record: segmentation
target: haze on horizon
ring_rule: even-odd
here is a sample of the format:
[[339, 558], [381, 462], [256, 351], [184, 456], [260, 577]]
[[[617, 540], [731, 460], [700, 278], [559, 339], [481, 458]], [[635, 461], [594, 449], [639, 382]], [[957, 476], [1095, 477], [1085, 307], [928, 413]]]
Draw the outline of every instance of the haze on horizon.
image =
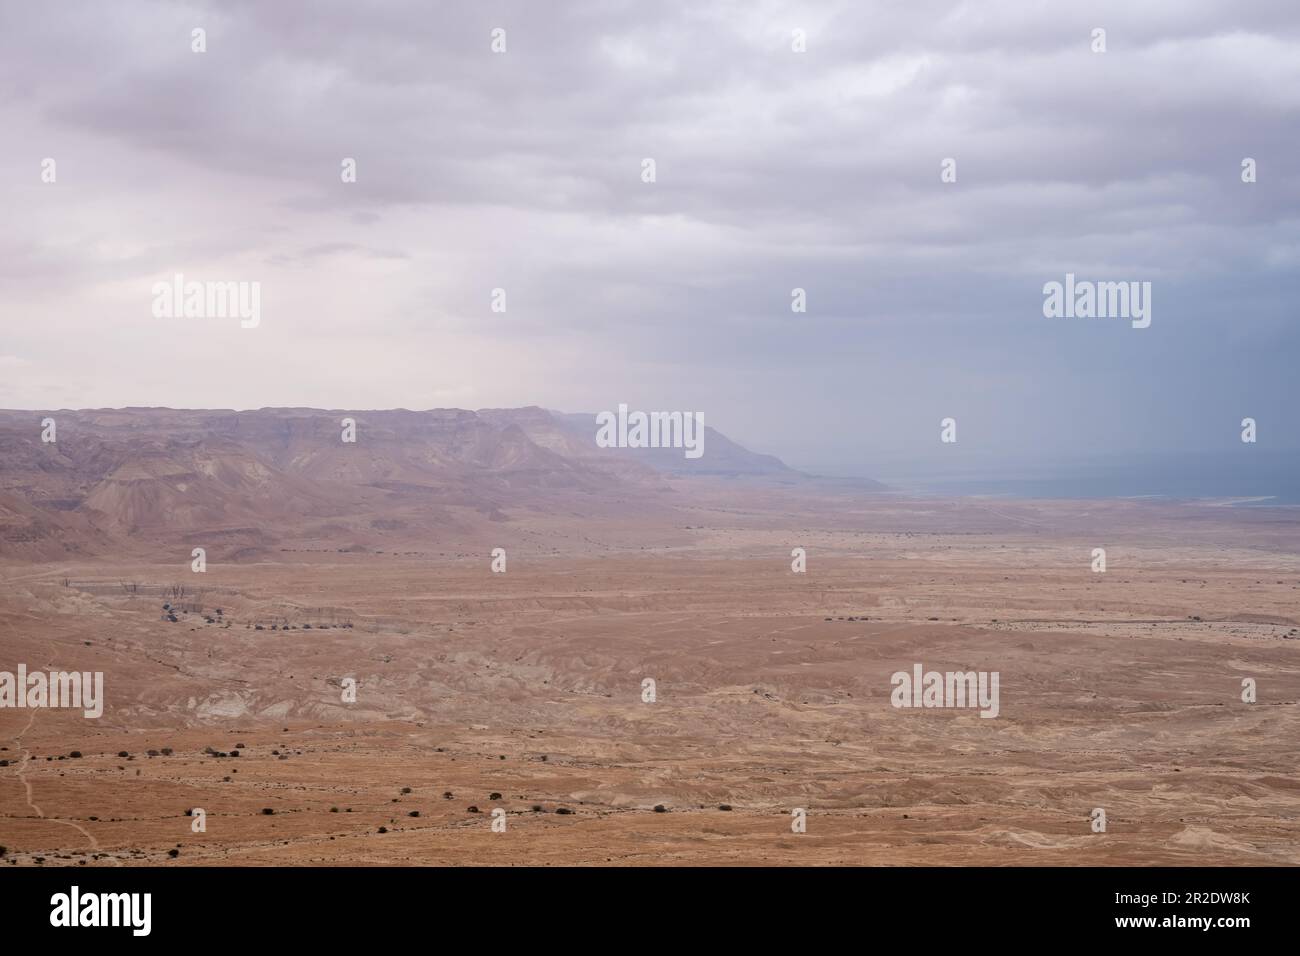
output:
[[[571, 412], [630, 407], [700, 411], [723, 434], [801, 469], [885, 478], [952, 471], [997, 480], [1052, 473], [1095, 458], [1129, 469], [1196, 460], [1231, 471], [1243, 453], [1258, 452], [1281, 475], [1300, 453], [1294, 392], [1300, 259], [1300, 11], [1293, 3], [1101, 2], [1084, 9], [944, 1], [862, 7], [859, 3], [415, 4], [142, 3], [110, 11], [88, 2], [0, 7], [0, 196], [9, 226], [0, 239], [0, 407], [543, 407]], [[1135, 330], [1125, 320], [1044, 318], [1042, 286], [1069, 273], [1091, 280], [1152, 282], [1152, 326]], [[263, 307], [256, 329], [225, 319], [158, 319], [151, 312], [152, 286], [179, 273], [196, 280], [260, 282]], [[1238, 440], [1245, 416], [1259, 421], [1259, 447]], [[940, 444], [939, 421], [957, 418], [959, 444]], [[791, 313], [791, 289], [806, 289], [807, 313]], [[356, 159], [357, 182], [340, 182], [342, 159]], [[940, 182], [941, 162], [956, 158], [957, 182]], [[507, 30], [507, 52], [491, 52], [492, 29]], [[1258, 181], [1242, 183], [1242, 158], [1257, 161]], [[507, 312], [490, 310], [494, 288], [508, 291]], [[41, 182], [43, 159], [57, 160], [57, 182]], [[193, 28], [206, 29], [206, 53], [191, 52]], [[1107, 32], [1105, 54], [1089, 49], [1095, 27]], [[643, 158], [655, 158], [656, 182], [641, 182]], [[792, 30], [806, 31], [807, 52], [791, 51]]]

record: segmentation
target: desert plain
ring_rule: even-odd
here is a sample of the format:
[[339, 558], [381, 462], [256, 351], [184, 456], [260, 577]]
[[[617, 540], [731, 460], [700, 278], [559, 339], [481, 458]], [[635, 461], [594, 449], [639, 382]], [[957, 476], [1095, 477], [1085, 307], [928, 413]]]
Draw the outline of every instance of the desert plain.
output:
[[[72, 521], [45, 536], [11, 534], [0, 558], [0, 665], [104, 673], [103, 717], [56, 709], [0, 708], [0, 866], [250, 865], [1255, 865], [1300, 863], [1300, 509], [1217, 501], [932, 499], [843, 484], [700, 475], [657, 478], [653, 493], [558, 493], [542, 506], [511, 508], [517, 487], [488, 510], [445, 502], [447, 525], [423, 525], [381, 503], [360, 504], [354, 519], [302, 519], [293, 535], [260, 528], [168, 534], [138, 519], [139, 534], [123, 534], [93, 510], [94, 534]], [[1000, 713], [988, 720], [973, 709], [900, 709], [891, 705], [891, 674], [914, 667], [999, 673]], [[191, 549], [207, 541], [206, 570], [192, 570]], [[806, 571], [792, 571], [792, 549], [805, 549]], [[506, 571], [493, 571], [493, 548], [504, 549]], [[1093, 570], [1096, 547], [1106, 548], [1106, 571]], [[1243, 678], [1255, 681], [1257, 699], [1243, 701]]]

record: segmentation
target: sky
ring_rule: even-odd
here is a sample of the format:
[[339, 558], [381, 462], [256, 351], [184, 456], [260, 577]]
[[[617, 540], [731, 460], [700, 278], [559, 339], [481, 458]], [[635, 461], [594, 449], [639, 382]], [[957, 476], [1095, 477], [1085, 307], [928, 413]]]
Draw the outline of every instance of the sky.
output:
[[[882, 477], [951, 474], [1010, 479], [1147, 456], [1275, 454], [1300, 450], [1296, 377], [1300, 326], [1300, 8], [1292, 0], [1063, 3], [937, 0], [871, 3], [672, 2], [104, 3], [0, 4], [0, 407], [476, 408], [536, 405], [569, 412], [630, 408], [694, 411], [729, 437], [809, 471]], [[1044, 284], [1078, 280], [1150, 283], [1151, 320], [1044, 316]], [[188, 281], [258, 283], [260, 317], [158, 315], [155, 286], [179, 273]], [[1244, 417], [1257, 420], [1257, 444], [1240, 441]], [[957, 442], [941, 442], [942, 419], [955, 419]], [[792, 289], [804, 289], [807, 311], [793, 311]]]

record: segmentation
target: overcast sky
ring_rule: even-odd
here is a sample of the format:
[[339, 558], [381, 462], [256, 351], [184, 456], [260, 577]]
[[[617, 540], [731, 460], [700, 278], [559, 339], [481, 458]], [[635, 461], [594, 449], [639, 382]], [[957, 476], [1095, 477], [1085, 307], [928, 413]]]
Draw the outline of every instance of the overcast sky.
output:
[[[664, 3], [319, 2], [83, 3], [0, 3], [0, 408], [308, 405], [337, 408], [542, 406], [569, 411], [633, 408], [700, 411], [720, 431], [801, 467], [871, 474], [933, 469], [958, 450], [969, 467], [1007, 468], [1095, 454], [1239, 448], [1240, 419], [1254, 416], [1269, 447], [1297, 448], [1300, 264], [1300, 8], [1293, 0], [1096, 2]], [[151, 287], [179, 272], [190, 280], [260, 282], [261, 324], [244, 329], [237, 318], [156, 318]], [[1044, 318], [1044, 282], [1079, 279], [1152, 282], [1150, 328], [1119, 319]], [[940, 418], [957, 419], [957, 448], [940, 444]], [[807, 313], [791, 312], [793, 288], [806, 289]], [[957, 182], [941, 182], [941, 162], [956, 159]], [[1242, 183], [1243, 158], [1257, 161], [1257, 182]], [[506, 289], [506, 312], [491, 311], [492, 289]], [[356, 159], [357, 182], [342, 182], [341, 162]], [[206, 53], [192, 52], [194, 28], [206, 30]], [[655, 183], [642, 182], [642, 159], [655, 159]], [[492, 52], [493, 29], [505, 30], [505, 53]], [[1093, 29], [1105, 28], [1105, 53], [1094, 52]], [[55, 159], [55, 182], [42, 182], [44, 159]]]

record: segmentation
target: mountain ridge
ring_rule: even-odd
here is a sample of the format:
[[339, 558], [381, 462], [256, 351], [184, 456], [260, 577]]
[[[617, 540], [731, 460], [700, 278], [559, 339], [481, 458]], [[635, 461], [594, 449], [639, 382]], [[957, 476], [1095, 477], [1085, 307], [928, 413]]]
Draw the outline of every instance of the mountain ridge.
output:
[[[807, 478], [773, 456], [753, 453], [708, 427], [702, 459], [689, 461], [679, 449], [613, 449], [596, 447], [594, 417], [552, 412], [535, 405], [514, 409], [322, 409], [294, 406], [239, 410], [132, 406], [118, 409], [0, 410], [0, 554], [51, 559], [115, 546], [194, 536], [235, 537], [243, 549], [344, 536], [364, 547], [382, 537], [443, 540], [485, 534], [515, 513], [582, 514], [596, 519], [633, 511], [670, 518], [674, 494], [693, 476], [798, 482]], [[41, 441], [45, 418], [55, 420], [54, 442]], [[345, 420], [355, 422], [355, 435], [347, 436]]]

